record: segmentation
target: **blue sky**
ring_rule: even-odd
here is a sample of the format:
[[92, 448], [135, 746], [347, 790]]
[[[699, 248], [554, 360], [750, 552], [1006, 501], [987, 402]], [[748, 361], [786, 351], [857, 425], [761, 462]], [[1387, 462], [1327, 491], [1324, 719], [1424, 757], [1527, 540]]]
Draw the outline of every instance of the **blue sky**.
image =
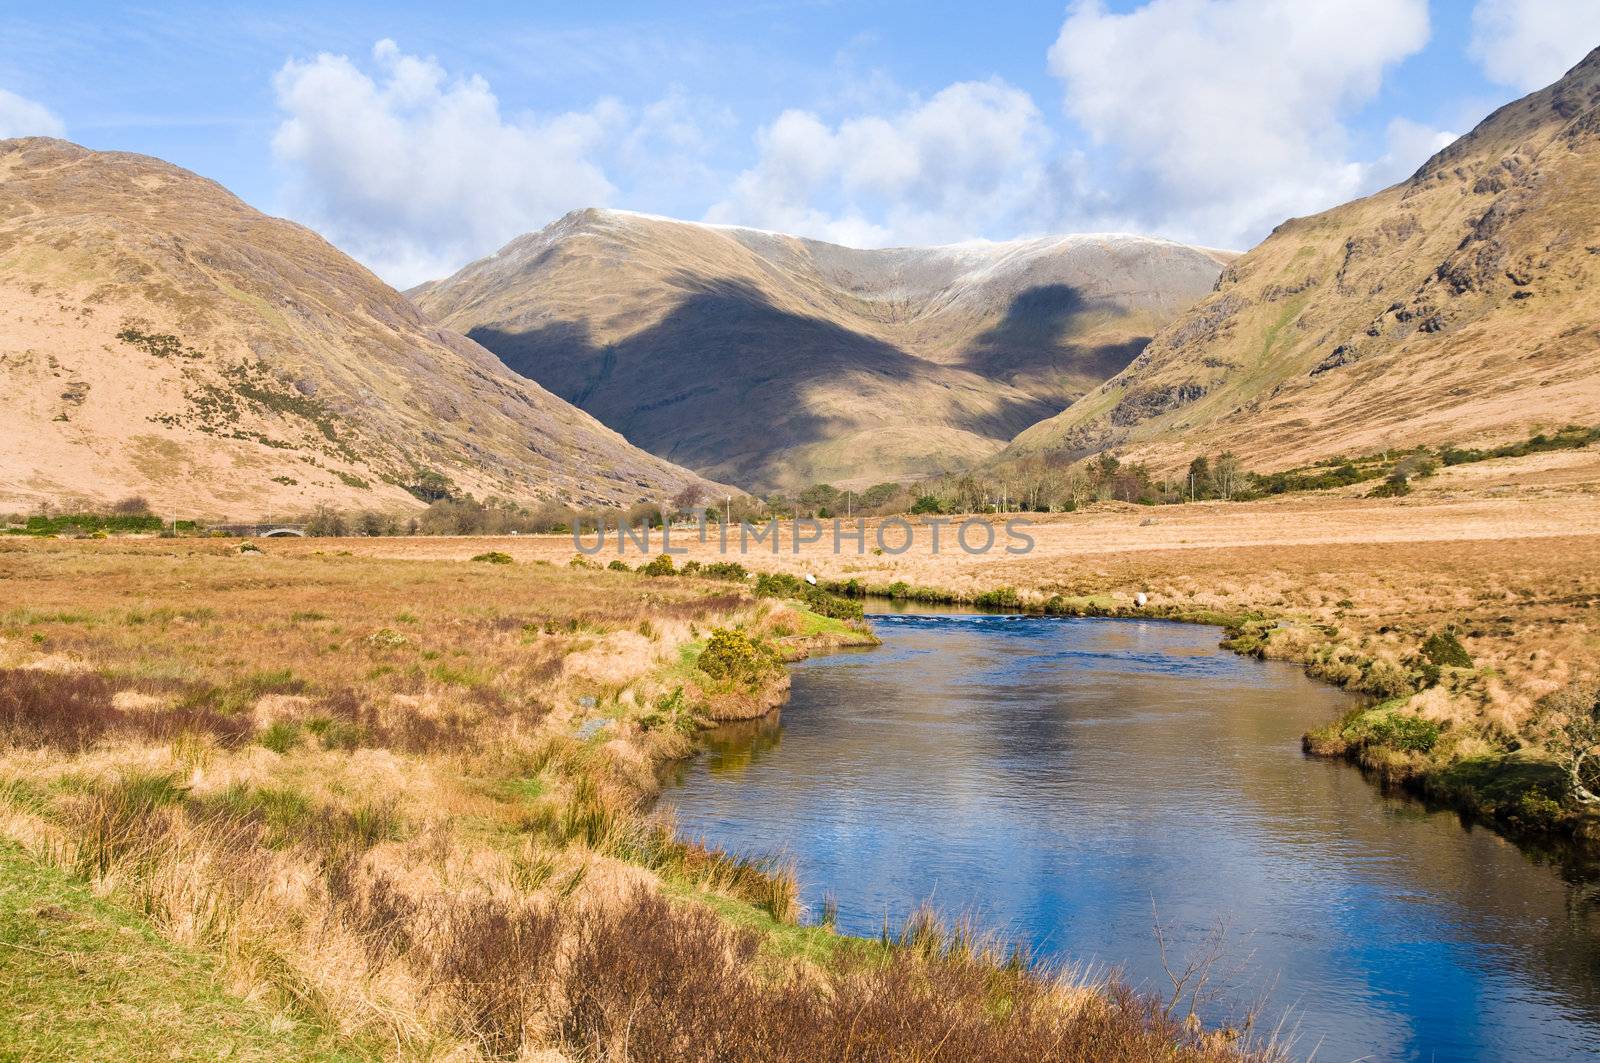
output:
[[178, 3], [135, 5], [69, 1], [0, 5], [0, 136], [53, 132], [91, 147], [152, 153], [219, 181], [259, 208], [309, 223], [398, 285], [442, 274], [577, 206], [601, 205], [792, 231], [863, 246], [1009, 238], [1055, 231], [1140, 231], [1219, 246], [1247, 247], [1285, 217], [1321, 209], [1399, 179], [1497, 105], [1552, 80], [1600, 41], [1600, 1], [1586, 0], [1133, 0], [1101, 3], [676, 3], [415, 5], [383, 3], [241, 5]]

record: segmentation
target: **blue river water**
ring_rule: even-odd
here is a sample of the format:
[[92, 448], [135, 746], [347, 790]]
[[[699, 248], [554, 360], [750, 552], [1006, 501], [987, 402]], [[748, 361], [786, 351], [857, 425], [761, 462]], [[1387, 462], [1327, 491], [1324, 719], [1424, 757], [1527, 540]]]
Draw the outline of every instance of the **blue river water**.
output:
[[1161, 926], [1172, 968], [1221, 945], [1203, 1015], [1219, 1023], [1256, 1010], [1259, 1032], [1280, 1030], [1303, 1060], [1568, 1060], [1600, 1058], [1600, 891], [1454, 815], [1382, 793], [1348, 765], [1303, 757], [1299, 736], [1344, 712], [1353, 701], [1288, 665], [1243, 658], [1219, 649], [1217, 629], [1162, 622], [950, 614], [872, 616], [883, 647], [816, 657], [795, 666], [791, 698], [778, 717], [717, 733], [710, 751], [685, 765], [661, 801], [684, 833], [742, 852], [792, 860], [809, 910], [835, 899], [842, 931], [874, 936], [925, 901], [1056, 960], [1112, 972], [1153, 993], [1170, 989], [1154, 929]]

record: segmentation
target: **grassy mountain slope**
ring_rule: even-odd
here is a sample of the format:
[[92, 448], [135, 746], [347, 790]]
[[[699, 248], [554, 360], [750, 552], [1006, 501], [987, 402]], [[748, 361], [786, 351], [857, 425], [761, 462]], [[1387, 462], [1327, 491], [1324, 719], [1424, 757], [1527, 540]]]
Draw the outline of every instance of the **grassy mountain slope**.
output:
[[1155, 330], [1209, 290], [1230, 255], [1128, 236], [1084, 236], [934, 248], [863, 251], [756, 230], [689, 223], [611, 210], [583, 210], [513, 242], [496, 254], [410, 293], [426, 313], [482, 343], [515, 369], [586, 410], [648, 450], [716, 478], [764, 489], [826, 481], [857, 485], [951, 469], [988, 457], [1024, 427], [1053, 414], [1128, 363]]
[[424, 470], [436, 470], [461, 489], [525, 500], [623, 502], [670, 493], [696, 476], [633, 448], [613, 431], [505, 368], [479, 345], [424, 320], [410, 302], [306, 228], [258, 213], [217, 185], [159, 160], [131, 154], [94, 152], [62, 141], [36, 138], [0, 142], [0, 504], [19, 508], [78, 496], [103, 501], [138, 492], [167, 512], [241, 517], [329, 501], [348, 506], [417, 505], [405, 488]]
[[1502, 441], [1553, 426], [1600, 419], [1600, 117], [1600, 54], [1597, 50], [1557, 84], [1500, 109], [1401, 184], [1313, 217], [1291, 220], [1227, 269], [1215, 293], [1169, 324], [1125, 370], [1061, 414], [1020, 434], [1006, 457], [1053, 451], [1078, 455], [1117, 445], [1163, 466], [1182, 465], [1195, 452], [1234, 449], [1256, 468], [1285, 467], [1342, 453], [1367, 453], [1405, 445]]

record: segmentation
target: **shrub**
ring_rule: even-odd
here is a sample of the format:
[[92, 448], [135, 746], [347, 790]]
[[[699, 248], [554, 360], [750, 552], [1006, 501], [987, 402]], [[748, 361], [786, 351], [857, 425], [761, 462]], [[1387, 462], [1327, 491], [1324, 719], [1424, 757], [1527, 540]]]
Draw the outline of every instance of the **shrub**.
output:
[[500, 565], [508, 565], [513, 563], [513, 559], [510, 555], [500, 551], [492, 551], [473, 556], [471, 561]]
[[734, 582], [743, 582], [748, 579], [749, 574], [743, 565], [737, 562], [722, 561], [704, 564], [701, 568], [699, 574], [705, 578]]
[[943, 511], [938, 499], [931, 495], [922, 495], [915, 500], [910, 508], [909, 512], [916, 515], [929, 514], [937, 515]]
[[1425, 753], [1431, 751], [1440, 737], [1439, 726], [1418, 716], [1394, 710], [1382, 710], [1361, 714], [1346, 728], [1344, 737], [1348, 741], [1365, 746], [1379, 746], [1403, 752]]
[[799, 578], [787, 573], [761, 573], [757, 575], [753, 593], [758, 597], [798, 598], [809, 585]]
[[252, 728], [247, 718], [217, 711], [213, 706], [185, 703], [174, 709], [143, 711], [121, 711], [111, 704], [117, 688], [103, 677], [88, 673], [57, 673], [24, 669], [0, 669], [0, 741], [26, 748], [54, 748], [81, 752], [108, 735], [128, 735], [150, 739], [170, 739], [187, 732], [202, 732], [229, 744], [245, 741]]
[[1459, 640], [1453, 630], [1447, 629], [1431, 635], [1422, 645], [1422, 653], [1429, 662], [1437, 667], [1472, 668], [1474, 664], [1473, 660]]
[[824, 617], [843, 620], [859, 620], [864, 618], [864, 607], [861, 602], [830, 593], [815, 587], [808, 587], [801, 598], [808, 609]]
[[712, 678], [752, 684], [775, 671], [777, 666], [769, 653], [745, 634], [732, 629], [721, 628], [714, 630], [698, 660], [699, 669]]
[[670, 555], [662, 554], [646, 564], [642, 565], [638, 571], [642, 574], [649, 577], [671, 576], [676, 574], [673, 560]]
[[632, 570], [626, 563], [618, 559], [610, 562], [606, 567], [609, 571], [631, 572]]
[[1001, 587], [993, 590], [982, 592], [976, 595], [973, 600], [974, 605], [984, 608], [1019, 608], [1022, 603], [1018, 593], [1013, 587]]

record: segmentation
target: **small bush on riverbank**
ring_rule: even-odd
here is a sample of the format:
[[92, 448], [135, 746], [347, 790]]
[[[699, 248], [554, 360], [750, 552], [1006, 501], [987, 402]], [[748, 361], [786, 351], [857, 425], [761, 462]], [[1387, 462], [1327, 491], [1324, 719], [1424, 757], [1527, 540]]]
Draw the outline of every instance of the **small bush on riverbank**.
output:
[[1001, 587], [995, 589], [978, 593], [973, 599], [973, 604], [981, 608], [1010, 609], [1017, 609], [1022, 607], [1022, 599], [1014, 587]]
[[859, 620], [864, 618], [864, 608], [861, 602], [823, 589], [788, 573], [760, 573], [757, 577], [754, 593], [758, 597], [786, 598], [799, 601], [812, 611], [829, 618], [844, 620]]
[[742, 632], [730, 629], [716, 629], [699, 655], [697, 667], [712, 679], [725, 680], [752, 686], [773, 674], [779, 666], [770, 653]]
[[1396, 711], [1382, 713], [1367, 713], [1357, 722], [1354, 740], [1369, 745], [1377, 745], [1403, 752], [1425, 753], [1431, 751], [1439, 740], [1440, 730], [1438, 726], [1420, 717]]
[[1338, 756], [1356, 756], [1367, 750], [1378, 749], [1404, 753], [1427, 753], [1433, 750], [1441, 736], [1440, 728], [1434, 723], [1400, 709], [1397, 702], [1390, 701], [1373, 708], [1354, 709], [1337, 721], [1306, 735], [1304, 744], [1307, 751], [1317, 755]]

